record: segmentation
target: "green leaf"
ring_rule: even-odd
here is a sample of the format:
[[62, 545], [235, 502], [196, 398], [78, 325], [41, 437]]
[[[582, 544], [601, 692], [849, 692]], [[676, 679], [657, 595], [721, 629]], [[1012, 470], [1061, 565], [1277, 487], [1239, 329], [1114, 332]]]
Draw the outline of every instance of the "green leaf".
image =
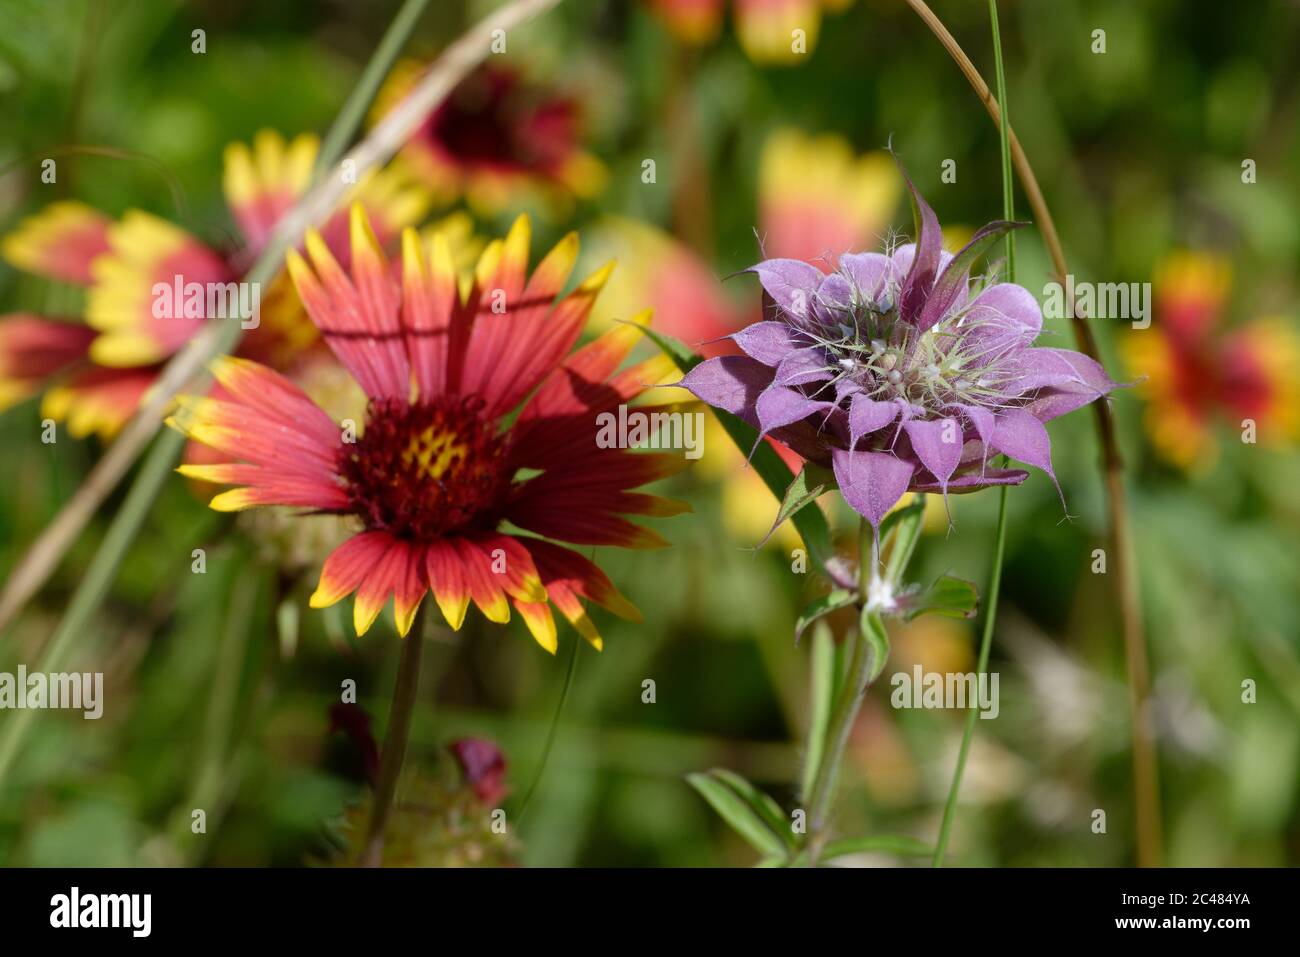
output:
[[859, 620], [860, 627], [871, 651], [872, 658], [868, 683], [873, 682], [883, 669], [890, 652], [890, 644], [888, 635], [879, 612], [864, 607]]
[[735, 791], [765, 823], [773, 831], [793, 850], [797, 845], [792, 829], [782, 810], [775, 800], [757, 788], [740, 775], [727, 769], [715, 768], [708, 773]]
[[[794, 479], [793, 473], [769, 443], [765, 441], [755, 446], [758, 436], [754, 428], [730, 413], [719, 409], [713, 409], [715, 414], [737, 447], [747, 454], [753, 449], [750, 463], [778, 501], [782, 500], [786, 491]], [[829, 525], [825, 516], [819, 508], [803, 508], [792, 514], [791, 519], [815, 563], [824, 568], [834, 556]]]
[[[732, 414], [720, 409], [713, 409], [720, 422], [738, 448], [750, 457], [749, 462], [778, 501], [783, 501], [795, 477], [789, 468], [768, 442], [757, 443], [758, 435], [757, 430]], [[820, 509], [801, 508], [790, 515], [794, 524], [815, 563], [824, 568], [834, 557], [829, 526], [825, 516]], [[649, 339], [671, 358], [684, 374], [704, 360], [678, 339], [646, 327], [639, 327]]]
[[687, 345], [677, 338], [644, 325], [636, 323], [631, 323], [626, 320], [619, 320], [627, 324], [634, 325], [648, 338], [673, 360], [683, 373], [690, 371], [693, 367], [703, 361], [703, 357], [691, 350]]
[[830, 629], [825, 622], [819, 622], [814, 629], [811, 642], [810, 669], [810, 722], [805, 753], [805, 761], [800, 792], [806, 800], [811, 793], [821, 762], [836, 688], [836, 664], [835, 643]]
[[832, 470], [808, 462], [786, 489], [777, 515], [771, 528], [757, 547], [762, 547], [785, 521], [805, 507], [811, 504], [828, 489], [837, 487]]
[[971, 618], [975, 616], [979, 604], [977, 587], [971, 582], [949, 576], [943, 576], [927, 589], [910, 596], [906, 596], [900, 600], [899, 616], [908, 621], [925, 614], [934, 614], [957, 618]]
[[828, 861], [838, 857], [859, 853], [881, 852], [902, 856], [929, 857], [934, 850], [922, 841], [906, 836], [884, 835], [876, 835], [853, 838], [845, 838], [829, 842], [823, 851], [822, 860]]
[[930, 292], [919, 321], [921, 329], [927, 329], [941, 318], [959, 294], [967, 288], [969, 272], [975, 261], [1002, 236], [1028, 224], [1008, 221], [995, 221], [980, 228], [966, 245], [959, 251], [938, 276]]
[[889, 535], [893, 534], [893, 543], [886, 566], [886, 579], [896, 587], [900, 584], [920, 536], [925, 507], [924, 495], [920, 495], [905, 508], [892, 511], [881, 524], [880, 541], [885, 544]]
[[687, 780], [725, 821], [753, 847], [766, 857], [786, 858], [786, 845], [780, 836], [772, 831], [755, 810], [729, 786], [711, 775], [697, 773], [687, 775]]
[[815, 600], [803, 609], [796, 620], [795, 631], [795, 638], [797, 643], [806, 629], [813, 623], [824, 616], [836, 610], [854, 604], [858, 599], [857, 592], [845, 589], [836, 589], [825, 595]]

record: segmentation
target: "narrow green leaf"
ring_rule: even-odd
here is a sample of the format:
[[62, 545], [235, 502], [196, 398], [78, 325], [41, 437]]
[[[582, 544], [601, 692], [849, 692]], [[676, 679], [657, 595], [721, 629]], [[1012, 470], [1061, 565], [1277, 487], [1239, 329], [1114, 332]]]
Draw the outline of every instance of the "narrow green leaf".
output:
[[890, 644], [888, 635], [879, 612], [864, 607], [859, 623], [872, 654], [868, 683], [873, 682], [883, 669], [890, 652]]
[[886, 579], [896, 587], [902, 582], [904, 574], [920, 537], [925, 507], [924, 495], [918, 495], [917, 499], [905, 507], [890, 513], [881, 524], [880, 537], [882, 543], [886, 543], [892, 533], [892, 546], [886, 566]]
[[943, 576], [927, 589], [905, 598], [900, 603], [900, 616], [908, 621], [925, 614], [934, 614], [957, 618], [971, 618], [975, 616], [979, 604], [976, 586], [968, 581], [949, 576]]
[[731, 827], [753, 847], [766, 857], [786, 857], [785, 843], [733, 789], [708, 774], [687, 774], [687, 781]]
[[773, 831], [793, 850], [797, 844], [790, 823], [775, 800], [757, 788], [740, 775], [727, 769], [717, 768], [710, 770], [710, 775], [735, 791], [766, 824]]
[[954, 256], [934, 283], [920, 317], [920, 328], [926, 329], [938, 322], [959, 296], [964, 295], [969, 279], [969, 272], [975, 261], [1002, 236], [1028, 224], [1005, 221], [995, 221], [980, 228], [966, 245]]
[[806, 801], [811, 792], [825, 748], [825, 740], [835, 694], [836, 676], [836, 647], [830, 628], [825, 622], [819, 622], [814, 628], [811, 641], [810, 670], [810, 722], [805, 752], [805, 760], [800, 792]]
[[830, 470], [808, 461], [789, 485], [786, 490], [773, 525], [757, 547], [762, 547], [783, 523], [805, 507], [813, 503], [827, 490], [836, 487], [834, 476]]
[[829, 842], [826, 846], [822, 856], [823, 861], [852, 854], [878, 852], [904, 856], [928, 857], [934, 849], [925, 843], [912, 837], [891, 835], [875, 835], [862, 837], [841, 839]]
[[[662, 351], [672, 359], [684, 374], [705, 359], [679, 339], [648, 326], [639, 324], [633, 324]], [[627, 320], [619, 320], [629, 325]]]
[[[793, 473], [767, 441], [755, 445], [758, 439], [757, 430], [732, 414], [720, 409], [713, 409], [715, 414], [733, 441], [742, 452], [750, 456], [749, 462], [779, 502], [785, 501], [787, 491], [795, 479]], [[825, 516], [820, 509], [801, 507], [790, 516], [814, 562], [823, 568], [834, 557], [829, 526]], [[642, 327], [644, 334], [672, 359], [684, 374], [704, 359], [678, 339], [653, 329]]]
[[815, 600], [803, 609], [796, 620], [795, 631], [795, 638], [797, 643], [807, 628], [817, 620], [834, 611], [854, 604], [858, 598], [858, 593], [845, 589], [836, 589], [825, 595]]

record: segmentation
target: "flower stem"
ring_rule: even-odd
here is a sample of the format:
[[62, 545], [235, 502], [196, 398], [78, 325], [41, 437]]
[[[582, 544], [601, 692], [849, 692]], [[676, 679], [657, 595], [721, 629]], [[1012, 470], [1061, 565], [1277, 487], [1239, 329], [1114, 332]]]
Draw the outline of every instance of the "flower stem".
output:
[[357, 866], [378, 867], [382, 865], [384, 834], [390, 815], [408, 743], [410, 726], [418, 688], [422, 648], [424, 640], [422, 622], [417, 620], [403, 642], [393, 698], [390, 707], [389, 720], [380, 760], [379, 771], [365, 844]]
[[[827, 746], [822, 756], [809, 796], [807, 866], [814, 868], [829, 837], [828, 819], [839, 775], [839, 770], [848, 741], [873, 671], [873, 662], [865, 629], [856, 626], [851, 632], [852, 651], [846, 680], [835, 705], [827, 730]], [[877, 564], [874, 529], [863, 518], [860, 527], [859, 588], [864, 601]]]
[[[999, 488], [999, 504], [991, 573], [985, 600], [985, 614], [981, 638], [977, 675], [986, 673], [996, 619], [1006, 538], [1008, 487], [1004, 485]], [[1000, 131], [1004, 220], [1014, 220], [1014, 202], [1007, 101], [996, 0], [989, 0], [989, 5], [998, 100], [1002, 105], [1000, 116]], [[957, 761], [947, 799], [932, 863], [935, 868], [942, 866], [947, 847], [978, 711], [974, 706], [967, 713]], [[1007, 282], [1014, 282], [1016, 277], [1013, 237], [1007, 234]]]

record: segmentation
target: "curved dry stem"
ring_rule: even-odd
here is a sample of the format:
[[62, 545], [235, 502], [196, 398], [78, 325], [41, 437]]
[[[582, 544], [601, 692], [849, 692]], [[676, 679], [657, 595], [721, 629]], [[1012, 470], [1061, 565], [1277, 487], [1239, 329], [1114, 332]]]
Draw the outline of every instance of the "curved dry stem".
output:
[[[1123, 465], [1111, 410], [1105, 401], [1092, 402], [1102, 453], [1102, 469], [1108, 500], [1108, 535], [1112, 548], [1128, 675], [1137, 830], [1137, 856], [1140, 866], [1159, 866], [1162, 856], [1157, 763], [1149, 707], [1149, 669], [1140, 601], [1131, 558], [1131, 526], [1123, 477]], [[1062, 245], [1036, 177], [1013, 129], [1008, 129], [1013, 163], [1053, 264], [1055, 279], [1065, 287], [1068, 271]], [[960, 45], [923, 0], [906, 0], [951, 56], [997, 125], [1001, 127], [1001, 113], [996, 98]], [[1100, 363], [1101, 359], [1093, 332], [1073, 301], [1066, 303], [1078, 349]]]

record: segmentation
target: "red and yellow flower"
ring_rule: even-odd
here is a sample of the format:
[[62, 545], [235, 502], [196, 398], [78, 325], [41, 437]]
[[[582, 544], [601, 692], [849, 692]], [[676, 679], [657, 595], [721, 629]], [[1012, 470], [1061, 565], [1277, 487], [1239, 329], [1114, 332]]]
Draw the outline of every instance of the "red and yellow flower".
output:
[[[603, 190], [607, 177], [604, 165], [580, 146], [584, 122], [582, 105], [577, 97], [536, 86], [514, 68], [492, 65], [481, 67], [464, 80], [404, 144], [396, 161], [430, 189], [441, 206], [462, 198], [482, 215], [495, 215], [521, 198], [520, 193], [538, 195], [548, 208], [561, 211], [571, 205], [573, 200], [591, 198]], [[373, 113], [376, 122], [394, 108], [415, 86], [429, 64], [407, 59], [396, 66], [377, 97]]]
[[686, 460], [676, 455], [597, 446], [597, 416], [630, 401], [671, 371], [661, 356], [618, 371], [641, 335], [636, 325], [617, 326], [571, 354], [613, 264], [603, 267], [561, 298], [578, 255], [577, 235], [568, 235], [528, 274], [530, 227], [526, 217], [484, 250], [467, 293], [460, 289], [449, 244], [440, 235], [427, 251], [412, 229], [403, 234], [400, 273], [391, 268], [361, 206], [352, 207], [350, 271], [343, 268], [318, 233], [308, 233], [307, 260], [293, 251], [288, 264], [296, 288], [325, 341], [369, 397], [366, 421], [355, 435], [340, 427], [293, 383], [267, 367], [245, 359], [223, 359], [214, 368], [225, 397], [186, 400], [171, 424], [233, 461], [181, 467], [184, 475], [233, 486], [210, 503], [220, 511], [279, 504], [352, 517], [361, 530], [327, 557], [311, 605], [324, 608], [355, 592], [353, 619], [357, 634], [366, 633], [391, 595], [398, 633], [406, 635], [427, 592], [451, 627], [459, 630], [471, 601], [492, 622], [506, 622], [513, 606], [541, 646], [552, 652], [558, 647], [552, 605], [598, 648], [602, 638], [584, 608], [584, 598], [634, 621], [639, 614], [595, 564], [565, 544], [651, 548], [667, 544], [658, 534], [624, 517], [676, 515], [687, 506], [633, 489], [681, 470]]
[[[747, 55], [757, 64], [790, 65], [798, 62], [814, 49], [819, 33], [823, 11], [839, 12], [850, 6], [853, 0], [733, 0], [737, 36]], [[726, 0], [647, 0], [650, 6], [680, 40], [693, 45], [703, 45], [714, 42], [720, 33]], [[802, 30], [804, 43], [801, 50], [796, 44], [796, 30]]]
[[[287, 143], [278, 133], [262, 131], [250, 147], [238, 143], [226, 148], [223, 185], [231, 214], [244, 241], [232, 249], [216, 249], [181, 228], [151, 214], [131, 209], [118, 222], [79, 202], [57, 202], [26, 220], [0, 244], [0, 252], [15, 266], [50, 279], [85, 287], [85, 321], [25, 315], [0, 317], [0, 410], [44, 389], [42, 414], [66, 423], [76, 437], [96, 433], [109, 440], [133, 414], [164, 363], [196, 333], [203, 319], [159, 318], [154, 311], [156, 284], [236, 282], [265, 246], [277, 221], [307, 189], [319, 145], [316, 137], [304, 134]], [[305, 354], [319, 339], [283, 273], [271, 282], [261, 298], [260, 323], [243, 337], [240, 353], [283, 368]], [[356, 188], [354, 198], [366, 204], [379, 235], [394, 242], [402, 229], [421, 218], [429, 206], [428, 193], [391, 169], [374, 173]], [[340, 211], [322, 230], [346, 262], [346, 212]]]
[[1223, 418], [1239, 428], [1250, 419], [1261, 444], [1291, 443], [1300, 433], [1300, 340], [1292, 324], [1279, 317], [1260, 318], [1224, 331], [1224, 310], [1232, 286], [1231, 265], [1223, 258], [1206, 252], [1180, 251], [1167, 256], [1154, 275], [1155, 320], [1149, 328], [1128, 332], [1121, 344], [1124, 360], [1147, 404], [1144, 421], [1157, 454], [1185, 471], [1208, 467], [1216, 458], [1215, 420]]

